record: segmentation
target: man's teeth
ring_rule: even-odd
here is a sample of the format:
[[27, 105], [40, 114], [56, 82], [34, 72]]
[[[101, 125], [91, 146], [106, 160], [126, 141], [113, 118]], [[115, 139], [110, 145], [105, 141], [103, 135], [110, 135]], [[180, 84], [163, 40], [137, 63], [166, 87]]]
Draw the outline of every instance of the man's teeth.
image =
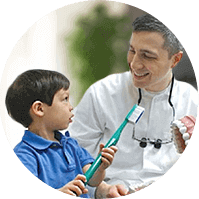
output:
[[142, 77], [140, 76], [145, 76], [149, 73], [140, 74], [136, 74], [138, 73], [134, 72], [136, 76]]

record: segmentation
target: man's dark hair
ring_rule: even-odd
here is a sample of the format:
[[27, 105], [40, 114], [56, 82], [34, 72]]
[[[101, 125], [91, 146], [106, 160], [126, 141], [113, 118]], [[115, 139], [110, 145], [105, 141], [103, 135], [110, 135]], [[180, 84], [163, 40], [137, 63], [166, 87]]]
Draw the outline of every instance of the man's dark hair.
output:
[[19, 75], [11, 85], [8, 90], [6, 96], [6, 105], [8, 113], [12, 118], [23, 125], [23, 126], [28, 127], [32, 123], [32, 119], [29, 113], [31, 107], [34, 102], [38, 100], [50, 106], [52, 105], [53, 98], [56, 92], [63, 88], [63, 89], [67, 90], [70, 84], [69, 80], [63, 75], [55, 71], [43, 70], [29, 70]]
[[132, 25], [133, 27], [133, 32], [147, 31], [152, 32], [157, 32], [161, 33], [165, 41], [164, 44], [163, 48], [167, 50], [169, 54], [169, 58], [176, 53], [183, 50], [183, 48], [181, 44], [174, 34], [161, 22], [150, 14], [145, 14], [135, 19], [135, 20]]

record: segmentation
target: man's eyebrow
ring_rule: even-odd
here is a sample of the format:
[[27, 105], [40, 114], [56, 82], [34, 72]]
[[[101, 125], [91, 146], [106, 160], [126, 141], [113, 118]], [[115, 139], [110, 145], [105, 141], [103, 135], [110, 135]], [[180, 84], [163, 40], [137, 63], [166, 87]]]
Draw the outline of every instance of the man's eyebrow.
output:
[[157, 53], [150, 50], [144, 49], [139, 50], [144, 53], [147, 53], [157, 56], [159, 55]]
[[133, 48], [134, 47], [130, 44], [129, 43], [129, 47]]
[[[147, 49], [141, 49], [140, 51], [143, 53], [149, 53], [153, 55], [158, 56], [158, 54], [157, 53]], [[130, 48], [134, 49], [134, 48], [130, 43], [129, 46]]]

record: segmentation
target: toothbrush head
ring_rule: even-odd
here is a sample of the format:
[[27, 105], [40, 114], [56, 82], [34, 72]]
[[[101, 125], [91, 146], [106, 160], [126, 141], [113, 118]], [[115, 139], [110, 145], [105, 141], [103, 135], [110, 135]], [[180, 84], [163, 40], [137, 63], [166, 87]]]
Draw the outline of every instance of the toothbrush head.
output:
[[128, 116], [130, 117], [126, 118], [131, 122], [135, 124], [137, 123], [143, 114], [145, 110], [143, 107], [137, 105], [135, 109], [133, 110], [131, 115]]

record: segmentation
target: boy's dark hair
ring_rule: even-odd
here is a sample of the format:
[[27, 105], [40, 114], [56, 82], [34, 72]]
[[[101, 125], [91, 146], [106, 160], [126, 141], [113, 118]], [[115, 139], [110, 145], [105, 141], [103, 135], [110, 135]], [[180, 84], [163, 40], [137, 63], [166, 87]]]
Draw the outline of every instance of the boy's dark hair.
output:
[[12, 118], [23, 125], [23, 126], [28, 127], [32, 123], [32, 119], [29, 113], [31, 107], [34, 102], [38, 100], [51, 106], [52, 104], [53, 98], [56, 92], [63, 88], [63, 89], [67, 90], [70, 84], [69, 80], [63, 75], [55, 71], [43, 70], [30, 70], [25, 72], [18, 76], [9, 88], [7, 92], [6, 99], [6, 105], [8, 113]]
[[169, 54], [169, 58], [170, 58], [176, 53], [183, 50], [183, 48], [181, 44], [177, 38], [175, 36], [164, 24], [154, 17], [149, 14], [145, 14], [135, 19], [135, 20], [132, 25], [133, 27], [133, 32], [145, 31], [156, 32], [157, 32], [161, 33], [165, 41], [164, 44], [163, 48], [167, 50]]

